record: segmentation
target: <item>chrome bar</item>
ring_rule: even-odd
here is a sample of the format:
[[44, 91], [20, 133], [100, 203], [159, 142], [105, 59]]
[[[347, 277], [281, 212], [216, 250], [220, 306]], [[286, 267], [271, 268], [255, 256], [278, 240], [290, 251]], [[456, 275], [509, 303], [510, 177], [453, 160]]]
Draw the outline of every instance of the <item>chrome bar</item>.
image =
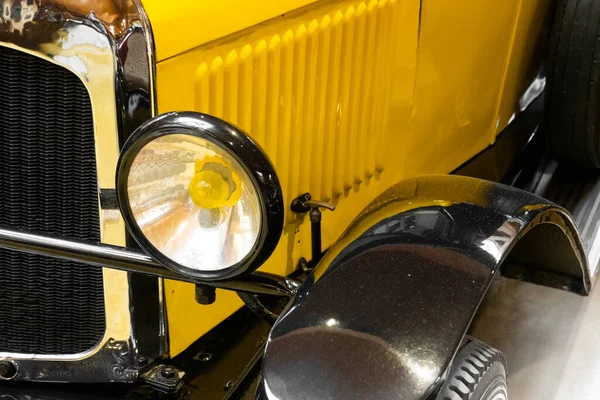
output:
[[212, 282], [204, 281], [178, 274], [157, 263], [153, 258], [142, 252], [121, 247], [98, 243], [86, 242], [78, 240], [66, 239], [39, 234], [29, 233], [0, 226], [0, 248], [13, 250], [72, 261], [95, 267], [105, 267], [169, 279], [202, 284], [208, 286], [239, 292], [292, 297], [299, 287], [299, 283], [289, 278], [268, 273], [256, 272], [235, 280], [229, 280]]

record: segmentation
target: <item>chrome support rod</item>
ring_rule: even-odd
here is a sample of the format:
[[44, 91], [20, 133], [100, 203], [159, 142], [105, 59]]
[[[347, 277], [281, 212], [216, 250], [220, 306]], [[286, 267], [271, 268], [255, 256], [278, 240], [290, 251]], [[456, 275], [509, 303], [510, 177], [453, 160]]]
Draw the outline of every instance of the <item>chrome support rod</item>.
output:
[[95, 267], [104, 267], [163, 278], [195, 283], [238, 292], [292, 297], [299, 287], [299, 283], [291, 279], [281, 276], [267, 273], [255, 272], [237, 279], [212, 282], [204, 281], [178, 274], [157, 263], [153, 258], [142, 252], [117, 246], [54, 237], [41, 234], [29, 233], [0, 226], [0, 248], [13, 250], [72, 261]]

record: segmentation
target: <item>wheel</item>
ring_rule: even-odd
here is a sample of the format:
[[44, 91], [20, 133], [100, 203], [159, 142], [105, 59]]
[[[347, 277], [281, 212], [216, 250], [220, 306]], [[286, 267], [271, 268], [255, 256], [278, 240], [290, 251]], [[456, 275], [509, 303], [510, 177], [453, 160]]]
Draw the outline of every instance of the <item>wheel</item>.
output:
[[558, 0], [554, 21], [551, 32], [549, 51], [546, 69], [547, 75], [546, 98], [546, 117], [549, 129], [549, 144], [555, 155], [572, 163], [587, 168], [600, 168], [600, 38], [600, 2], [593, 0]]
[[473, 339], [460, 350], [452, 364], [449, 374], [435, 400], [508, 400], [505, 357], [499, 351], [478, 340]]

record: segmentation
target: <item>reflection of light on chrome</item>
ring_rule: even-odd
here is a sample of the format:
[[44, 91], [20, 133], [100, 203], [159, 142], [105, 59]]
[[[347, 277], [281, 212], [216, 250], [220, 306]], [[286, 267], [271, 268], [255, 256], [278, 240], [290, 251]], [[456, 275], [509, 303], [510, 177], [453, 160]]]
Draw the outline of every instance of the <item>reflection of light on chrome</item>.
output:
[[546, 78], [542, 74], [538, 74], [536, 78], [530, 85], [525, 92], [521, 97], [519, 101], [519, 107], [521, 112], [525, 110], [543, 91], [545, 87], [546, 82]]
[[[191, 125], [196, 126], [198, 126], [203, 129], [209, 129], [213, 128], [213, 126], [210, 122], [199, 119], [191, 118], [183, 117], [185, 118], [181, 118], [185, 121], [183, 123], [187, 122]], [[230, 131], [230, 132], [235, 133], [234, 131]]]
[[38, 9], [37, 2], [30, 2], [33, 4], [27, 4], [27, 1], [21, 0], [19, 5], [14, 4], [18, 2], [15, 0], [14, 2], [8, 1], [4, 2], [2, 13], [3, 20], [8, 21], [11, 32], [16, 32], [23, 33], [23, 31], [25, 24], [33, 21]]
[[[281, 324], [287, 318], [291, 315], [293, 315], [293, 313], [298, 306], [293, 304], [293, 302], [289, 302], [288, 305], [280, 315], [282, 315], [281, 316], [278, 323]], [[288, 308], [289, 306], [289, 310]]]
[[338, 321], [336, 319], [332, 318], [331, 318], [326, 321], [326, 325], [329, 327], [332, 327], [338, 325]]
[[[217, 270], [221, 268], [219, 261], [223, 256], [223, 249], [227, 246], [224, 246], [227, 240], [227, 223], [221, 223], [217, 227], [205, 229], [199, 227], [197, 221], [192, 219], [182, 222], [172, 237], [180, 239], [173, 241], [169, 240], [167, 246], [174, 254], [173, 259], [177, 262], [184, 264], [189, 263], [191, 259], [202, 260], [202, 268], [205, 270]], [[231, 217], [231, 209], [228, 208], [221, 211], [226, 213], [225, 221], [228, 221]], [[213, 268], [208, 267], [216, 264], [217, 267]], [[198, 246], [199, 241], [202, 245]], [[173, 246], [172, 250], [169, 246]]]
[[479, 247], [485, 251], [493, 257], [496, 262], [499, 262], [502, 256], [502, 253], [496, 241], [490, 238], [485, 240], [481, 243]]
[[511, 219], [498, 228], [495, 233], [488, 238], [481, 242], [479, 247], [484, 250], [494, 258], [498, 262], [501, 260], [503, 255], [511, 244], [513, 240], [516, 236], [523, 223], [524, 222], [517, 219]]
[[84, 62], [77, 56], [72, 56], [66, 57], [57, 55], [53, 58], [58, 62], [73, 69], [82, 75], [86, 76], [88, 72], [87, 68]]
[[139, 215], [137, 222], [140, 227], [145, 227], [150, 225], [162, 219], [166, 215], [177, 208], [177, 204], [173, 202], [151, 208], [150, 208]]
[[263, 380], [264, 384], [264, 389], [267, 395], [267, 398], [270, 400], [281, 400], [273, 394], [269, 387], [266, 379]]
[[67, 35], [60, 37], [59, 39], [62, 49], [71, 49], [77, 46], [82, 46], [93, 45], [94, 47], [99, 49], [110, 48], [110, 44], [107, 38], [103, 35], [98, 35], [95, 29], [85, 25], [74, 25], [67, 31]]
[[110, 44], [107, 37], [103, 35], [98, 35], [97, 31], [88, 26], [82, 25], [71, 26], [67, 31], [67, 34], [58, 38], [57, 45], [60, 46], [64, 54], [53, 56], [54, 60], [68, 66], [86, 78], [88, 71], [86, 64], [86, 59], [80, 57], [77, 53], [77, 49], [85, 47], [88, 48], [91, 44], [96, 50], [105, 49], [110, 49]]

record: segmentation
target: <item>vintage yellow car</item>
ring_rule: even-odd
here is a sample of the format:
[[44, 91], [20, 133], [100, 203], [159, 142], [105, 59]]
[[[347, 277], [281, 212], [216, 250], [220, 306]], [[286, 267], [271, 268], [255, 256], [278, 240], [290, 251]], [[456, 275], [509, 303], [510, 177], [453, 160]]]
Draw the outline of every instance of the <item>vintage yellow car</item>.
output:
[[[600, 4], [582, 0], [452, 0], [197, 0], [0, 0], [0, 382], [0, 398], [19, 399], [33, 389], [33, 398], [93, 398], [101, 392], [145, 393], [143, 398], [236, 398], [242, 392], [259, 399], [507, 399], [506, 364], [501, 352], [464, 335], [493, 277], [502, 271], [505, 275], [586, 294], [592, 289], [598, 257], [595, 208], [572, 216], [540, 183], [541, 164], [526, 152], [538, 175], [516, 166], [521, 150], [547, 144], [561, 159], [592, 169], [600, 166], [597, 88], [600, 81], [596, 42]], [[248, 309], [273, 325], [265, 341], [254, 336], [266, 323]], [[63, 382], [91, 385], [64, 390]], [[544, 95], [547, 119], [541, 123]]]

